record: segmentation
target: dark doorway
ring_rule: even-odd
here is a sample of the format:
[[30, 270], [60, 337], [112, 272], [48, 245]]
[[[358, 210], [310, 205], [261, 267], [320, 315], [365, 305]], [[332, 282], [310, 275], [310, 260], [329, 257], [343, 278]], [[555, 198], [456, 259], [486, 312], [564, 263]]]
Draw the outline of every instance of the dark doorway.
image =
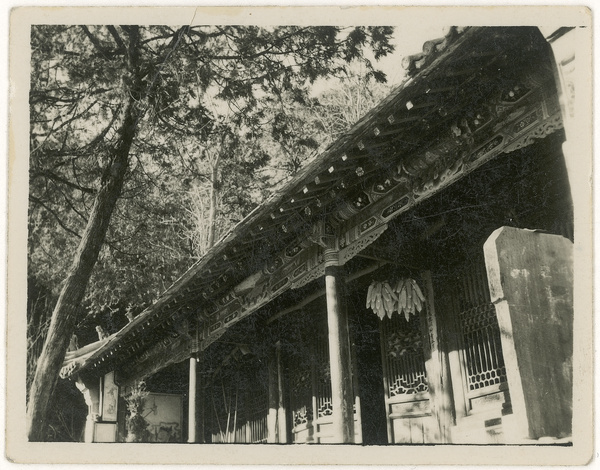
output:
[[388, 444], [381, 357], [379, 325], [379, 319], [373, 312], [365, 310], [364, 301], [366, 297], [366, 289], [356, 288], [353, 294], [349, 305], [351, 326], [355, 347], [355, 356], [358, 381], [358, 394], [360, 398], [363, 445], [384, 445]]

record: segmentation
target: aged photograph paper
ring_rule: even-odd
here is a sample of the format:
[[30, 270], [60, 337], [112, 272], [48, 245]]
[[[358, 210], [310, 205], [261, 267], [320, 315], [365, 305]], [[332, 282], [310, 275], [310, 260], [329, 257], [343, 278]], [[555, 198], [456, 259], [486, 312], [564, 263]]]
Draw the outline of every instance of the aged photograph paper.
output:
[[6, 458], [17, 463], [412, 465], [472, 464], [581, 465], [593, 458], [592, 385], [592, 14], [586, 7], [287, 7], [22, 7], [11, 11], [10, 67]]

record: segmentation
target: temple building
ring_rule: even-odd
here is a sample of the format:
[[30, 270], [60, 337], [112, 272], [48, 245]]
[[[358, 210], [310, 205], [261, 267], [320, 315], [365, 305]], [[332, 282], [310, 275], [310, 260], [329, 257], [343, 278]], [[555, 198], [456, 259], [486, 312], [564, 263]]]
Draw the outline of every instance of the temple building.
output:
[[422, 52], [404, 59], [408, 79], [232, 230], [153, 304], [118, 331], [67, 355], [61, 375], [77, 383], [89, 407], [85, 438], [88, 443], [125, 440], [127, 409], [123, 398], [141, 381], [181, 363], [186, 367], [185, 386], [176, 394], [151, 389], [145, 404], [150, 440], [201, 443], [508, 444], [546, 442], [563, 444], [572, 441], [573, 392], [574, 248], [584, 234], [577, 229], [582, 185], [574, 169], [592, 158], [574, 150], [579, 130], [575, 124], [577, 27], [546, 31], [536, 27], [452, 27], [445, 37], [425, 43]]

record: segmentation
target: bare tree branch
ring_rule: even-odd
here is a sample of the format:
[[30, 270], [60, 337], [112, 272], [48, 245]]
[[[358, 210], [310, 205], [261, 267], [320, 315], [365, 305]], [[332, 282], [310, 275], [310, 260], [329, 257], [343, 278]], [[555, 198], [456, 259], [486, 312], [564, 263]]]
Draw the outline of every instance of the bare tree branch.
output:
[[88, 194], [95, 194], [97, 190], [90, 188], [81, 186], [66, 179], [48, 170], [40, 170], [32, 173], [32, 180], [41, 177], [45, 177], [57, 182], [61, 183], [71, 188], [79, 190]]
[[120, 53], [125, 54], [126, 52], [126, 47], [121, 38], [115, 27], [111, 25], [108, 25], [107, 28], [108, 30], [115, 40], [117, 44], [118, 48], [117, 52]]
[[57, 222], [64, 230], [73, 235], [81, 239], [81, 235], [80, 235], [65, 225], [61, 220], [54, 210], [49, 207], [39, 199], [32, 195], [30, 195], [30, 200], [39, 205], [43, 207], [54, 217]]
[[102, 46], [98, 40], [89, 30], [85, 25], [80, 26], [86, 35], [90, 40], [95, 47], [101, 54], [106, 60], [111, 60], [111, 56], [112, 52], [107, 50]]

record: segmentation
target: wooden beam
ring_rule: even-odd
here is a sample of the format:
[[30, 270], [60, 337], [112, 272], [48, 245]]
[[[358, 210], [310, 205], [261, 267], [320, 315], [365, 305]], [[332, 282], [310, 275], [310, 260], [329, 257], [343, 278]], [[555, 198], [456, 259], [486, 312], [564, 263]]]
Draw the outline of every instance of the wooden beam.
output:
[[[300, 310], [307, 305], [326, 294], [326, 289], [323, 288], [306, 297], [299, 303], [283, 310], [274, 315], [267, 320], [267, 324], [269, 324], [292, 312]], [[388, 263], [388, 261], [382, 260], [378, 260], [379, 262], [364, 269], [351, 274], [345, 278], [345, 282], [349, 283], [378, 269]]]

